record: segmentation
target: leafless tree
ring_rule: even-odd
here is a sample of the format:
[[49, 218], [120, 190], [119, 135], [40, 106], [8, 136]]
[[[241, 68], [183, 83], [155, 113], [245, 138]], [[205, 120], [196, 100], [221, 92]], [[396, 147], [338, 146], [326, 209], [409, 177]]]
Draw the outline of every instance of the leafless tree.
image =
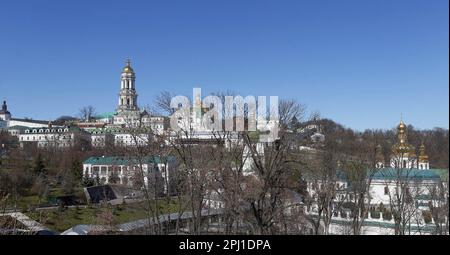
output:
[[[388, 194], [389, 198], [389, 209], [393, 217], [395, 225], [395, 234], [400, 235], [411, 234], [411, 225], [416, 223], [416, 216], [419, 212], [419, 210], [415, 203], [418, 197], [423, 194], [423, 190], [421, 188], [421, 181], [415, 178], [414, 169], [412, 164], [417, 160], [414, 156], [412, 156], [410, 151], [399, 151], [394, 156], [396, 164], [394, 168], [389, 169], [389, 171], [384, 171], [388, 175], [385, 179], [385, 184], [389, 190]], [[416, 225], [420, 225], [419, 221]]]
[[95, 116], [96, 112], [95, 108], [93, 106], [89, 105], [90, 106], [85, 106], [80, 109], [79, 112], [79, 116], [82, 120], [86, 122], [90, 122], [93, 117]]
[[334, 213], [339, 213], [342, 205], [346, 198], [341, 198], [339, 191], [338, 166], [341, 156], [333, 149], [331, 144], [327, 144], [325, 150], [317, 154], [314, 159], [310, 161], [306, 169], [308, 177], [308, 188], [309, 194], [307, 203], [311, 207], [313, 212], [318, 216], [313, 218], [314, 228], [315, 234], [320, 234], [321, 226], [323, 225], [324, 234], [329, 234], [329, 227]]
[[430, 206], [431, 216], [434, 220], [435, 228], [434, 234], [443, 235], [449, 235], [449, 189], [448, 180], [443, 179], [436, 185], [428, 186], [428, 193], [430, 197], [429, 208]]
[[174, 96], [174, 94], [168, 91], [163, 91], [155, 97], [154, 102], [155, 111], [161, 113], [159, 114], [164, 114], [169, 115], [173, 114], [174, 110], [170, 105], [171, 101]]

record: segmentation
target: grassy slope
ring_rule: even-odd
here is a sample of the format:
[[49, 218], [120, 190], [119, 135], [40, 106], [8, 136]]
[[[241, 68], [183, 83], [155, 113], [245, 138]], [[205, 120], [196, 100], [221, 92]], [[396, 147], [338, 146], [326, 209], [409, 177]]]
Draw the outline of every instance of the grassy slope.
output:
[[[61, 232], [79, 224], [100, 224], [99, 221], [98, 214], [105, 211], [109, 211], [112, 212], [114, 224], [118, 224], [148, 217], [147, 210], [145, 209], [146, 205], [143, 203], [138, 203], [134, 204], [126, 204], [114, 206], [94, 208], [93, 207], [83, 208], [55, 209], [29, 213], [26, 214], [33, 219], [43, 224], [50, 229], [56, 231]], [[160, 201], [160, 214], [172, 212], [176, 212], [178, 209], [177, 203], [172, 201], [167, 205], [165, 201]]]

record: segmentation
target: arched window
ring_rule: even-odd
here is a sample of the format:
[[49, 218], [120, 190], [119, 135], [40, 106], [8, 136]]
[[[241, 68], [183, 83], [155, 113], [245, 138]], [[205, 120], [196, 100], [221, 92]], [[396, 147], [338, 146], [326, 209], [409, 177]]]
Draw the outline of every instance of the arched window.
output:
[[388, 195], [389, 193], [389, 189], [386, 185], [384, 188], [384, 195]]
[[127, 106], [131, 105], [130, 104], [130, 99], [127, 99]]

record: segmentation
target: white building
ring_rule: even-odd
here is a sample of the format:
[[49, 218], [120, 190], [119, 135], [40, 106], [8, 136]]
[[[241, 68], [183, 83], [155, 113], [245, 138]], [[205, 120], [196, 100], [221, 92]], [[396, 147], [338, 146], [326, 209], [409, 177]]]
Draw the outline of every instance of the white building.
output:
[[114, 142], [116, 146], [123, 146], [128, 147], [133, 146], [144, 146], [148, 145], [151, 138], [151, 133], [139, 133], [141, 132], [136, 133], [132, 133], [121, 131], [122, 132], [115, 133], [114, 136]]
[[6, 128], [16, 126], [22, 126], [32, 128], [44, 127], [48, 125], [49, 122], [47, 121], [38, 120], [26, 119], [13, 118], [11, 113], [8, 110], [7, 104], [6, 101], [3, 101], [2, 107], [0, 111], [0, 128]]
[[[370, 208], [379, 208], [382, 206], [390, 210], [391, 205], [396, 206], [400, 198], [411, 207], [417, 208], [417, 212], [430, 211], [430, 204], [437, 203], [436, 198], [432, 198], [432, 192], [442, 184], [448, 185], [448, 179], [442, 179], [441, 175], [446, 172], [448, 177], [448, 170], [436, 169], [430, 169], [429, 161], [425, 151], [425, 147], [422, 143], [419, 150], [419, 156], [417, 157], [414, 147], [407, 143], [406, 125], [401, 121], [397, 129], [398, 142], [392, 147], [392, 153], [390, 159], [390, 167], [385, 167], [385, 162], [382, 153], [380, 144], [376, 150], [376, 164], [374, 169], [366, 169], [367, 186], [369, 185], [369, 195], [365, 199]], [[352, 197], [351, 188], [352, 183], [347, 178], [345, 169], [338, 171], [334, 180], [330, 180], [328, 184], [334, 185], [336, 193], [334, 200], [335, 207], [341, 205], [346, 202], [351, 203], [356, 199]], [[316, 179], [313, 175], [306, 176], [307, 186], [307, 190], [313, 201], [312, 206], [314, 209], [318, 191], [324, 191], [321, 181]]]
[[91, 141], [91, 145], [96, 148], [100, 148], [109, 146], [114, 144], [114, 134], [107, 129], [99, 129], [95, 130], [90, 130]]
[[53, 147], [64, 148], [74, 146], [77, 142], [88, 143], [89, 139], [89, 135], [85, 132], [78, 128], [70, 127], [52, 126], [50, 123], [47, 127], [33, 128], [26, 129], [18, 135], [19, 139], [19, 142], [22, 147], [26, 144], [36, 144], [39, 148], [49, 147]]
[[142, 180], [148, 188], [155, 187], [152, 185], [157, 185], [159, 192], [164, 193], [168, 192], [168, 186], [171, 182], [170, 177], [171, 173], [175, 170], [175, 157], [170, 157], [148, 156], [141, 160], [141, 163], [137, 158], [114, 157], [101, 157], [91, 157], [83, 162], [83, 176], [86, 178], [99, 179], [102, 184], [112, 183], [136, 187], [141, 185]]

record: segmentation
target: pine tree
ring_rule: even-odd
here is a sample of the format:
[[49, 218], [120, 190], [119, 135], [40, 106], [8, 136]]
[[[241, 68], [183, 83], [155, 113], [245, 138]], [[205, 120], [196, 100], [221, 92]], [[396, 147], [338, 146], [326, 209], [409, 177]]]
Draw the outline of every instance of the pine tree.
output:
[[47, 174], [46, 168], [45, 167], [44, 162], [40, 153], [39, 153], [37, 157], [34, 162], [34, 165], [33, 170], [35, 175], [38, 176], [45, 178]]
[[74, 177], [76, 182], [79, 183], [82, 181], [83, 175], [83, 166], [81, 162], [78, 158], [74, 158], [72, 161], [71, 170], [71, 172], [73, 176]]

